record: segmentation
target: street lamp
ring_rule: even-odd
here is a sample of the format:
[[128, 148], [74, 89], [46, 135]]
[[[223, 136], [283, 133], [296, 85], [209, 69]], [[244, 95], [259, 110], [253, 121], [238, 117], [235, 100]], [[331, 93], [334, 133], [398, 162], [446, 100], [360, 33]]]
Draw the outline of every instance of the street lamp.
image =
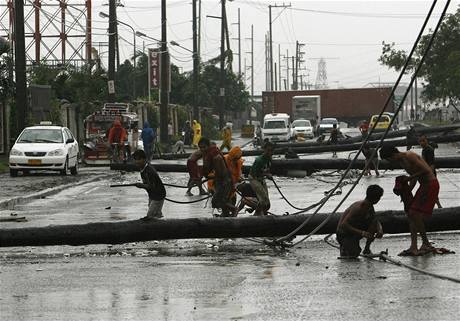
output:
[[192, 53], [193, 54], [195, 53], [191, 50], [181, 45], [174, 41], [170, 41], [170, 44], [173, 46], [177, 46], [183, 49]]
[[149, 36], [144, 33], [137, 31], [136, 31], [135, 35], [139, 37], [143, 37], [149, 39], [150, 39], [156, 42], [161, 43], [161, 41], [155, 38]]

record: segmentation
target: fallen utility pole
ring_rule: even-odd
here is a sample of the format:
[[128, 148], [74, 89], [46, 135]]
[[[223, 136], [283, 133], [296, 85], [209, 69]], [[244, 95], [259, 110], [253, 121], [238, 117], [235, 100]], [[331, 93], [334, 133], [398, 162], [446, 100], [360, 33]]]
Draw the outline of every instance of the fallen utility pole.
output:
[[[298, 147], [294, 144], [290, 145], [283, 145], [279, 147], [275, 144], [274, 154], [284, 154], [289, 147], [295, 152], [299, 154], [311, 154], [328, 152], [351, 151], [359, 150], [360, 149], [362, 142], [357, 143], [332, 145], [327, 143], [323, 143], [317, 146]], [[428, 141], [436, 143], [448, 143], [460, 141], [460, 134], [454, 135], [438, 136], [428, 137]], [[402, 139], [398, 139], [385, 141], [383, 144], [398, 147], [410, 145], [416, 146], [418, 143], [416, 138], [408, 140], [404, 138]], [[167, 160], [180, 159], [185, 159], [190, 157], [191, 153], [185, 153], [181, 154], [162, 154], [160, 158], [158, 155], [153, 155], [153, 159], [163, 159]], [[264, 152], [260, 149], [256, 150], [243, 150], [243, 156], [255, 156], [260, 155]], [[372, 141], [367, 144], [373, 148], [377, 147], [380, 141]]]
[[[0, 247], [23, 246], [66, 245], [105, 244], [115, 244], [144, 241], [178, 239], [266, 237], [282, 236], [291, 232], [307, 219], [310, 215], [301, 214], [299, 215], [227, 218], [158, 219], [149, 221], [137, 220], [132, 221], [93, 223], [78, 225], [67, 225], [27, 228], [0, 229]], [[460, 221], [457, 217], [460, 213], [460, 207], [453, 207], [434, 210], [433, 216], [426, 221], [427, 231], [431, 232], [456, 230], [460, 229]], [[406, 214], [402, 211], [383, 211], [376, 214], [380, 221], [386, 234], [405, 233], [409, 231]], [[316, 214], [309, 221], [296, 235], [304, 235], [309, 233], [327, 218], [330, 214]], [[336, 228], [340, 214], [334, 214], [328, 222], [316, 233], [325, 234], [335, 233]]]
[[[422, 134], [428, 135], [434, 133], [439, 133], [439, 135], [444, 135], [455, 130], [460, 129], [460, 123], [455, 125], [447, 125], [432, 127], [420, 128], [415, 130], [414, 137]], [[301, 142], [279, 143], [275, 144], [277, 148], [288, 147], [307, 147], [320, 146], [325, 144], [321, 142], [313, 142]], [[355, 136], [353, 137], [347, 137], [343, 139], [339, 139], [338, 144], [347, 144], [361, 142], [363, 140], [361, 136]], [[391, 138], [403, 137], [407, 136], [409, 130], [398, 130], [392, 131], [387, 134], [386, 139]], [[369, 137], [369, 141], [380, 140], [383, 136], [383, 132], [379, 133], [374, 133]]]

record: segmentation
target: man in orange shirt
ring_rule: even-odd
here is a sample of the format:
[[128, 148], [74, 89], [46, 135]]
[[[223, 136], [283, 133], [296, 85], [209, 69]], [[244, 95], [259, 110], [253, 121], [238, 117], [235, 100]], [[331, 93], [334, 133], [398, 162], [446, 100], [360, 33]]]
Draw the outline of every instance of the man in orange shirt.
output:
[[[109, 145], [112, 150], [112, 154], [115, 152], [121, 153], [119, 152], [122, 151], [124, 147], [124, 142], [127, 141], [127, 133], [126, 129], [122, 127], [121, 123], [118, 119], [114, 121], [113, 125], [110, 129], [108, 135], [108, 141]], [[115, 151], [115, 144], [119, 145], [118, 146], [117, 151]], [[113, 159], [118, 159], [120, 155], [115, 155], [117, 156]]]

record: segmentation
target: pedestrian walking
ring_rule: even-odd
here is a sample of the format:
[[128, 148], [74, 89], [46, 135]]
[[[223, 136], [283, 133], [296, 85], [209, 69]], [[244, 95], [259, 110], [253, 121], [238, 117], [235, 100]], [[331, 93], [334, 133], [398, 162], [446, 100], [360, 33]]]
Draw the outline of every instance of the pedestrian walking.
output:
[[183, 131], [184, 141], [184, 145], [189, 146], [189, 148], [192, 144], [193, 136], [193, 131], [190, 125], [190, 121], [187, 120], [184, 127], [182, 131]]
[[[337, 127], [337, 124], [334, 123], [330, 135], [328, 142], [332, 145], [337, 145], [338, 141], [339, 131]], [[337, 153], [334, 149], [332, 157], [335, 158], [337, 158]]]
[[336, 233], [337, 240], [340, 245], [340, 258], [357, 258], [361, 252], [360, 241], [363, 237], [367, 240], [362, 254], [371, 254], [370, 246], [375, 239], [376, 238], [382, 238], [383, 234], [382, 224], [376, 219], [374, 206], [381, 198], [383, 194], [383, 189], [378, 185], [371, 185], [367, 188], [365, 200], [355, 202], [349, 207], [345, 211], [339, 220]]
[[149, 121], [145, 121], [143, 125], [143, 128], [141, 134], [141, 138], [143, 142], [144, 151], [146, 155], [146, 158], [149, 163], [152, 158], [152, 155], [153, 147], [155, 140], [156, 137], [155, 132], [150, 126], [148, 122]]
[[225, 126], [222, 130], [222, 137], [223, 141], [221, 146], [220, 149], [222, 152], [226, 147], [227, 151], [230, 151], [232, 147], [232, 131], [230, 127], [231, 126]]
[[161, 218], [163, 218], [162, 209], [166, 195], [166, 191], [162, 181], [154, 167], [148, 162], [145, 152], [141, 150], [136, 150], [133, 154], [133, 158], [140, 172], [142, 183], [136, 183], [136, 187], [144, 189], [147, 191], [149, 200], [148, 203], [149, 207], [146, 216], [142, 219], [147, 220]]
[[[386, 145], [380, 149], [380, 158], [392, 161], [397, 161], [405, 170], [410, 175], [402, 177], [402, 183], [409, 182], [411, 191], [418, 181], [419, 187], [410, 205], [408, 212], [408, 217], [411, 236], [411, 243], [409, 248], [400, 253], [402, 255], [421, 255], [434, 249], [429, 241], [426, 232], [424, 219], [431, 217], [433, 209], [439, 194], [439, 183], [430, 166], [418, 155], [411, 151], [401, 152], [395, 147]], [[419, 233], [422, 240], [422, 244], [420, 248], [417, 247], [417, 239]]]

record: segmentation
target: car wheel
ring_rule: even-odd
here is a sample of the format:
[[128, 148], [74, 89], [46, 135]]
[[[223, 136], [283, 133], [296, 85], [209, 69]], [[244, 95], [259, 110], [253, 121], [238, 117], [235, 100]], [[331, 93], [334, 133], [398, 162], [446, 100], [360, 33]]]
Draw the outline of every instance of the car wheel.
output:
[[18, 175], [18, 170], [14, 169], [10, 169], [10, 176], [13, 177], [17, 177]]
[[77, 175], [78, 171], [78, 158], [75, 163], [75, 166], [70, 168], [70, 171], [71, 175]]
[[60, 172], [60, 173], [62, 176], [66, 176], [67, 175], [68, 165], [68, 157], [65, 162], [64, 167]]

